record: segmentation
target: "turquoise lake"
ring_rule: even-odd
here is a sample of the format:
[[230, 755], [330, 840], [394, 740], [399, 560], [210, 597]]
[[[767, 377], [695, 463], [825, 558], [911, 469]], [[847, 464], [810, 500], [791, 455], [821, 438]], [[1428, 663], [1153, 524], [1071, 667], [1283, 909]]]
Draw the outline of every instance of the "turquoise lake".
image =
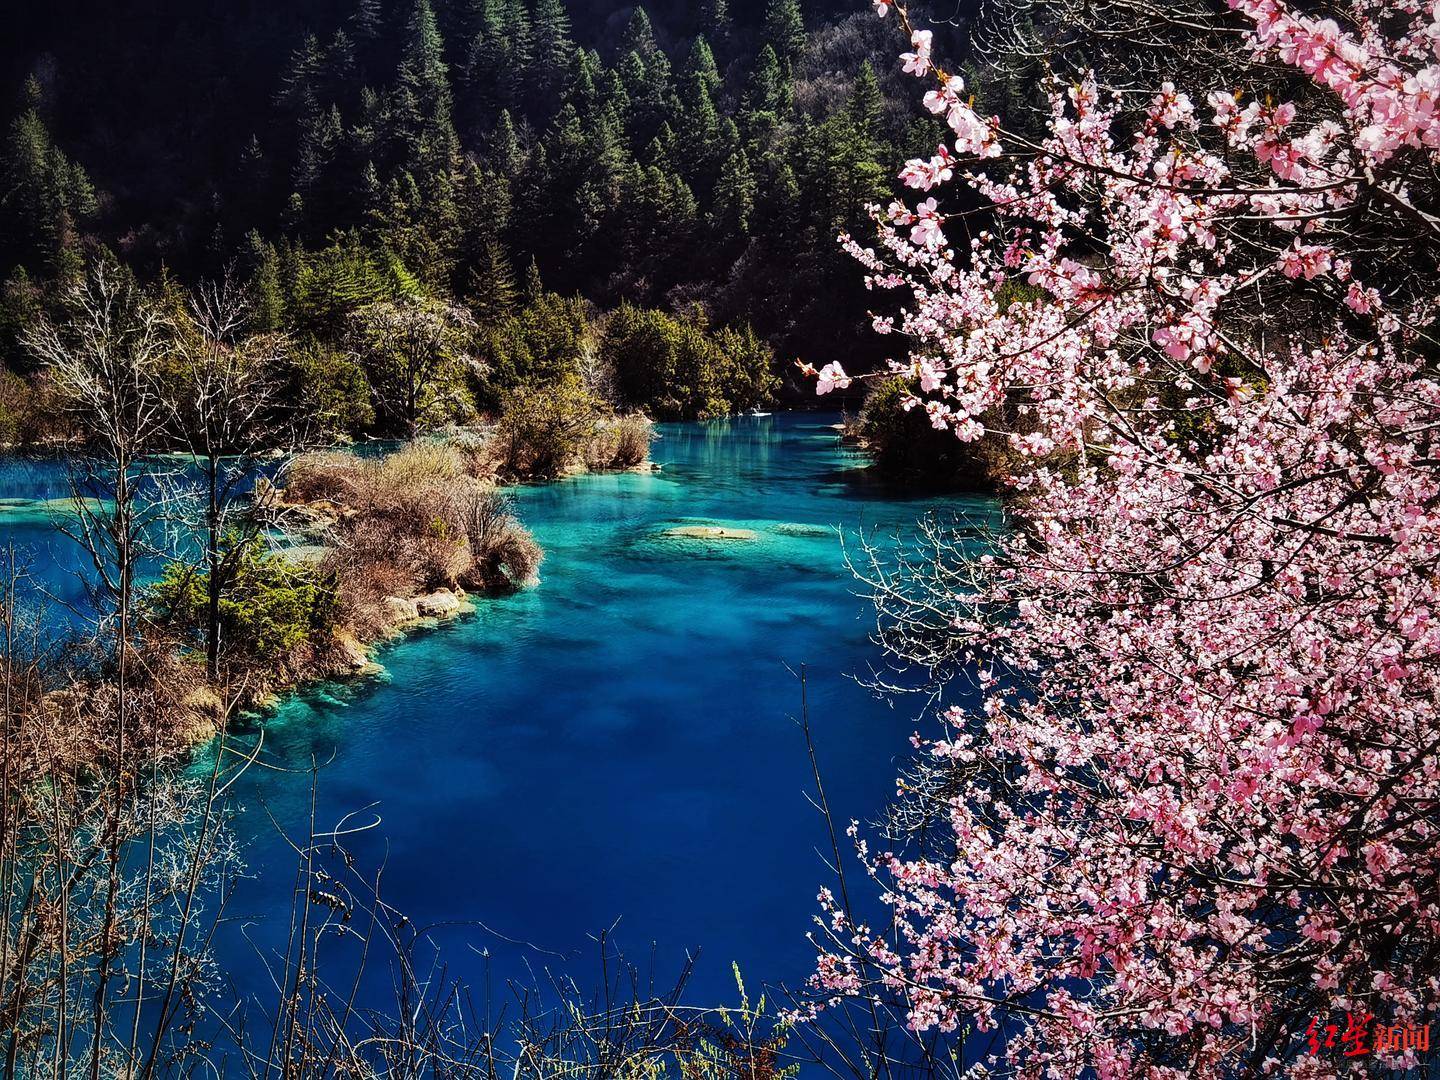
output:
[[[516, 510], [547, 550], [538, 588], [479, 604], [478, 613], [383, 649], [384, 676], [310, 689], [234, 738], [237, 746], [253, 746], [263, 726], [263, 767], [252, 767], [231, 789], [249, 874], [228, 899], [216, 946], [222, 970], [247, 996], [271, 993], [264, 965], [285, 948], [296, 857], [276, 827], [303, 838], [309, 813], [311, 763], [318, 762], [317, 828], [373, 823], [374, 828], [346, 839], [358, 870], [383, 869], [383, 899], [438, 949], [450, 975], [503, 999], [505, 982], [561, 974], [586, 987], [600, 980], [599, 933], [663, 984], [696, 957], [688, 1002], [734, 1003], [733, 961], [751, 986], [801, 983], [812, 965], [809, 931], [818, 887], [829, 883], [826, 828], [805, 797], [812, 784], [794, 670], [807, 666], [811, 722], [829, 796], [838, 821], [874, 819], [893, 792], [896, 764], [907, 755], [919, 700], [879, 701], [855, 680], [884, 659], [870, 640], [873, 613], [844, 563], [838, 532], [905, 533], [930, 508], [988, 511], [986, 500], [900, 498], [868, 479], [861, 459], [840, 445], [830, 415], [800, 414], [659, 427], [656, 473], [587, 476], [515, 491]], [[7, 536], [32, 547], [61, 592], [79, 560], [36, 514], [0, 511]], [[55, 498], [65, 493], [52, 465], [10, 466], [0, 498]], [[753, 541], [676, 539], [665, 530], [700, 523], [754, 530]], [[389, 976], [380, 960], [370, 991], [380, 995]]]

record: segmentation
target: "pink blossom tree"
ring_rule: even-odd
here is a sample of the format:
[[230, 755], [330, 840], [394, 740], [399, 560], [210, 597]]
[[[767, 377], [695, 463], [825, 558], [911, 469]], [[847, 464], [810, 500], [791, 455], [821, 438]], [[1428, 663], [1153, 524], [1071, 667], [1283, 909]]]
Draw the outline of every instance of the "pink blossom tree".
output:
[[[994, 1031], [987, 1068], [1024, 1076], [1164, 1077], [1338, 1073], [1357, 1041], [1310, 1053], [1308, 1022], [1427, 1022], [1440, 997], [1440, 389], [1434, 306], [1440, 293], [1440, 8], [1408, 0], [1336, 0], [1322, 19], [1280, 0], [1154, 5], [1117, 1], [1094, 55], [1192, 37], [1206, 62], [1151, 62], [1174, 75], [1143, 88], [1104, 66], [1046, 86], [1050, 110], [1040, 137], [977, 111], [961, 78], [939, 67], [930, 36], [899, 3], [875, 3], [910, 39], [903, 67], [931, 84], [924, 106], [947, 122], [951, 138], [900, 175], [918, 199], [875, 208], [879, 246], [843, 237], [874, 289], [904, 297], [901, 314], [876, 317], [876, 330], [905, 336], [912, 406], [963, 440], [1004, 438], [1014, 467], [1005, 479], [1016, 526], [987, 554], [967, 560], [956, 537], [931, 526], [932, 559], [872, 575], [886, 642], [900, 658], [973, 678], [979, 692], [942, 709], [943, 735], [916, 743], [929, 767], [901, 788], [909, 828], [862, 852], [890, 913], [886, 925], [869, 925], [826, 891], [813, 1007], [854, 999], [892, 1001], [915, 1032]], [[955, 184], [981, 197], [982, 211], [946, 211]], [[1369, 1033], [1358, 1045], [1392, 1068], [1414, 1063], [1405, 1050], [1377, 1052]], [[833, 363], [818, 373], [821, 393], [853, 378]]]

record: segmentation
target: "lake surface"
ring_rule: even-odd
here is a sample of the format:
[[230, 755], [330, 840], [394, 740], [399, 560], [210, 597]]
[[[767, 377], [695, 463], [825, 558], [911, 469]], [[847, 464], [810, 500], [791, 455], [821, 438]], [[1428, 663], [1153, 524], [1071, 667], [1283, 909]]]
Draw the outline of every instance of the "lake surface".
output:
[[[517, 512], [547, 549], [539, 587], [512, 597], [481, 601], [478, 614], [386, 648], [384, 677], [306, 691], [263, 721], [263, 767], [251, 768], [231, 790], [250, 873], [229, 899], [217, 946], [223, 970], [247, 994], [270, 996], [264, 963], [285, 948], [296, 858], [276, 826], [303, 838], [308, 825], [311, 762], [319, 762], [316, 825], [379, 823], [347, 841], [360, 869], [384, 868], [383, 898], [439, 947], [450, 975], [503, 996], [505, 981], [561, 973], [588, 987], [601, 977], [596, 935], [606, 930], [627, 956], [664, 980], [697, 955], [689, 1002], [734, 1003], [733, 961], [753, 992], [762, 982], [797, 984], [809, 973], [814, 950], [806, 940], [818, 887], [827, 883], [825, 826], [804, 797], [813, 786], [798, 716], [801, 691], [792, 670], [807, 667], [811, 722], [830, 800], [839, 821], [874, 818], [893, 791], [895, 762], [907, 753], [916, 701], [878, 701], [851, 678], [879, 662], [868, 605], [844, 565], [837, 529], [906, 530], [933, 505], [985, 511], [985, 501], [896, 499], [864, 479], [859, 458], [840, 447], [829, 416], [811, 414], [660, 427], [659, 473], [589, 476], [515, 492]], [[57, 572], [76, 565], [37, 522], [13, 510], [0, 529], [43, 549]], [[40, 475], [7, 475], [0, 497], [56, 497], [50, 465]], [[675, 539], [665, 530], [699, 523], [755, 530], [749, 541]]]

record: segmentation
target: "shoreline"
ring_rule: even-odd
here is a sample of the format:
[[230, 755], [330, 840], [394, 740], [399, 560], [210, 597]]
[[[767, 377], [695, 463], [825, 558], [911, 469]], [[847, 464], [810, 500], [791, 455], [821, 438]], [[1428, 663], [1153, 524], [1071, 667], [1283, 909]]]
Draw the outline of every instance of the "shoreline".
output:
[[[356, 684], [383, 677], [389, 671], [377, 657], [389, 648], [401, 646], [414, 637], [449, 628], [478, 614], [481, 603], [538, 587], [542, 581], [537, 574], [505, 587], [471, 590], [459, 585], [441, 587], [413, 596], [384, 596], [381, 606], [391, 618], [370, 634], [361, 635], [352, 628], [336, 627], [327, 648], [291, 680], [268, 687], [255, 696], [232, 707], [228, 721], [217, 714], [210, 732], [197, 731], [191, 754], [213, 741], [240, 718], [262, 723], [295, 697], [327, 683]], [[636, 464], [613, 468], [591, 468], [581, 461], [550, 478], [533, 477], [495, 485], [499, 493], [515, 487], [543, 487], [592, 475], [658, 475], [664, 466], [648, 459]], [[320, 513], [325, 524], [333, 525], [348, 508], [317, 507], [314, 501], [277, 502], [278, 512]], [[290, 534], [305, 537], [305, 528]], [[325, 525], [312, 521], [310, 529]], [[299, 546], [281, 552], [301, 550]]]

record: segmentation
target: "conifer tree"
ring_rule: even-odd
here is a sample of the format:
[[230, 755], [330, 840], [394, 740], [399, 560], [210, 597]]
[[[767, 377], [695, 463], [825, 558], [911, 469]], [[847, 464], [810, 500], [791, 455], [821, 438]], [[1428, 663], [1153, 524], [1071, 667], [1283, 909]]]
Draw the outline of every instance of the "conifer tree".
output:
[[647, 61], [659, 51], [652, 24], [648, 14], [643, 6], [637, 5], [634, 9], [624, 31], [621, 46], [621, 53], [634, 52], [643, 60]]
[[700, 17], [699, 24], [701, 32], [715, 40], [723, 40], [729, 33], [731, 26], [731, 18], [727, 0], [702, 0], [700, 7]]
[[251, 302], [250, 329], [260, 332], [272, 332], [284, 329], [286, 308], [281, 260], [278, 252], [258, 231], [254, 230], [246, 234], [241, 246], [241, 264], [248, 274], [248, 294]]
[[595, 112], [599, 96], [598, 83], [603, 74], [603, 67], [597, 55], [589, 50], [577, 48], [574, 52], [574, 57], [564, 99], [586, 113]]
[[304, 196], [310, 196], [320, 184], [325, 173], [333, 161], [342, 135], [342, 125], [338, 108], [332, 105], [327, 111], [318, 111], [305, 121], [301, 131], [295, 168], [292, 172], [292, 182], [294, 189]]
[[781, 65], [777, 52], [770, 44], [765, 44], [758, 55], [750, 78], [745, 97], [745, 108], [748, 113], [778, 115], [788, 107], [790, 96], [789, 82]]
[[491, 327], [514, 315], [518, 307], [519, 291], [508, 255], [499, 240], [491, 238], [482, 246], [480, 259], [471, 272], [467, 290], [470, 307], [481, 327]]
[[534, 71], [541, 93], [553, 96], [565, 80], [575, 53], [575, 44], [571, 36], [570, 19], [563, 0], [536, 0], [533, 15]]
[[605, 71], [600, 81], [601, 97], [606, 106], [611, 108], [623, 119], [628, 120], [631, 106], [630, 97], [620, 71], [614, 67]]
[[682, 70], [683, 77], [688, 80], [698, 78], [704, 86], [707, 93], [713, 96], [720, 87], [722, 80], [715, 61], [713, 52], [704, 35], [695, 37]]
[[[24, 371], [33, 365], [33, 356], [24, 345], [26, 334], [36, 325], [43, 314], [43, 291], [22, 265], [15, 268], [0, 287], [0, 365], [11, 372]], [[15, 421], [12, 417], [9, 425], [4, 425], [0, 415], [0, 426], [8, 426], [12, 429], [5, 432], [9, 441], [15, 441], [18, 432], [14, 431]]]
[[367, 45], [381, 37], [383, 30], [383, 10], [381, 0], [357, 0], [355, 8], [348, 19], [356, 40]]
[[359, 86], [359, 78], [355, 43], [343, 29], [337, 29], [326, 50], [320, 80], [324, 98], [330, 102], [347, 105], [351, 103]]
[[30, 78], [24, 87], [22, 112], [13, 120], [0, 157], [0, 263], [27, 264], [32, 268], [59, 272], [76, 242], [75, 227], [96, 212], [96, 197], [86, 172], [56, 147], [40, 112], [42, 94], [37, 80]]
[[519, 174], [524, 164], [523, 153], [510, 111], [503, 108], [489, 140], [489, 156], [492, 164], [503, 177], [513, 181]]
[[535, 46], [534, 27], [525, 0], [500, 0], [503, 6], [500, 13], [502, 34], [506, 47], [505, 57], [511, 79], [512, 104], [520, 102], [520, 92], [524, 76], [535, 61]]
[[743, 149], [737, 149], [725, 162], [715, 186], [710, 215], [711, 226], [719, 235], [722, 241], [733, 238], [743, 238], [749, 235], [756, 196], [756, 181], [750, 166], [748, 157]]
[[508, 102], [507, 46], [501, 21], [493, 4], [486, 3], [487, 14], [480, 28], [470, 36], [464, 58], [457, 72], [457, 113], [467, 130], [482, 129], [496, 109], [503, 108]]
[[646, 148], [644, 159], [647, 166], [652, 166], [667, 172], [673, 172], [677, 168], [675, 162], [677, 142], [674, 132], [668, 123], [664, 123]]
[[764, 39], [775, 51], [780, 60], [788, 65], [800, 56], [806, 46], [806, 37], [803, 19], [797, 0], [768, 0], [764, 23]]
[[407, 25], [397, 79], [395, 111], [398, 132], [406, 147], [409, 163], [421, 167], [428, 180], [448, 166], [458, 147], [451, 117], [452, 104], [444, 53], [444, 46], [429, 0], [415, 0]]
[[867, 58], [862, 64], [847, 107], [852, 121], [861, 137], [867, 140], [874, 140], [878, 133], [878, 127], [883, 107], [883, 98], [873, 66]]
[[720, 134], [719, 119], [702, 76], [696, 75], [690, 79], [682, 100], [683, 113], [680, 120], [687, 136], [682, 145], [685, 155], [685, 176], [692, 187], [707, 189], [719, 164]]
[[319, 83], [325, 62], [324, 52], [315, 34], [307, 34], [299, 48], [293, 52], [288, 66], [282, 78], [282, 84], [277, 96], [278, 105], [299, 124], [320, 111]]
[[[642, 8], [636, 8], [630, 26], [635, 29], [638, 19], [643, 25], [634, 40], [637, 47], [623, 53], [619, 66], [621, 79], [630, 101], [627, 125], [633, 145], [643, 145], [651, 138], [661, 123], [675, 115], [679, 106], [671, 80], [671, 66], [664, 52], [655, 47], [648, 20]], [[633, 36], [627, 31], [626, 40], [631, 41]], [[646, 40], [651, 43], [647, 49]]]
[[537, 260], [532, 256], [526, 272], [523, 294], [524, 303], [528, 306], [533, 306], [537, 304], [543, 299], [545, 291]]
[[252, 192], [264, 183], [268, 171], [265, 153], [257, 135], [252, 133], [240, 155], [239, 173], [241, 182], [248, 192]]

